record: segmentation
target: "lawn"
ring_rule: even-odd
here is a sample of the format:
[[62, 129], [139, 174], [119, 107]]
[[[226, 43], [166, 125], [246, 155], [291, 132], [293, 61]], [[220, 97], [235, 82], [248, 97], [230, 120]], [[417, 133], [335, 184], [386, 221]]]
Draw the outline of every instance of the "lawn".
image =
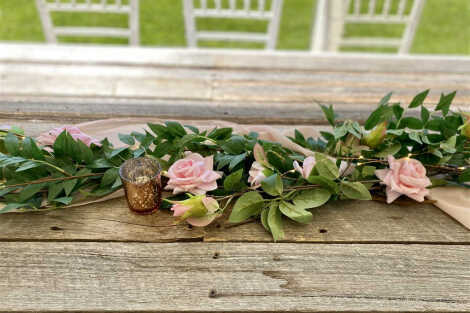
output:
[[[470, 0], [427, 0], [421, 21], [412, 48], [412, 53], [452, 54], [470, 54]], [[141, 45], [148, 46], [185, 46], [184, 26], [182, 12], [182, 0], [140, 0], [140, 23]], [[35, 5], [33, 0], [0, 0], [0, 41], [9, 41], [43, 42], [44, 38]], [[310, 36], [313, 15], [314, 0], [285, 0], [278, 45], [277, 49], [288, 50], [309, 50]], [[126, 26], [127, 22], [125, 17], [119, 15], [85, 14], [72, 14], [58, 13], [53, 16], [54, 22], [58, 25], [75, 25]], [[261, 31], [267, 27], [264, 23], [232, 20], [213, 20], [205, 19], [198, 21], [198, 26], [205, 29], [220, 29]], [[346, 27], [346, 36], [372, 36], [382, 34], [389, 36], [400, 36], [403, 27], [386, 27], [378, 25], [355, 25]], [[201, 46], [212, 47], [237, 47], [258, 48], [256, 44], [245, 45], [233, 43], [203, 42]], [[99, 43], [126, 44], [127, 40], [96, 38], [91, 38], [86, 42]], [[83, 42], [83, 39], [73, 38], [61, 38], [61, 42]]]

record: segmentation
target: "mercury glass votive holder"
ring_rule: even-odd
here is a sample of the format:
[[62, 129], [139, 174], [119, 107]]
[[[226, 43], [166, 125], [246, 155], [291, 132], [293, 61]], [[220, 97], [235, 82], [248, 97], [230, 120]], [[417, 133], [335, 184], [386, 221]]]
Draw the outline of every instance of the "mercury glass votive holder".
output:
[[139, 158], [129, 159], [121, 165], [119, 172], [123, 185], [128, 205], [130, 210], [138, 214], [151, 214], [159, 209], [161, 202], [161, 167], [158, 161], [147, 157], [141, 157]]

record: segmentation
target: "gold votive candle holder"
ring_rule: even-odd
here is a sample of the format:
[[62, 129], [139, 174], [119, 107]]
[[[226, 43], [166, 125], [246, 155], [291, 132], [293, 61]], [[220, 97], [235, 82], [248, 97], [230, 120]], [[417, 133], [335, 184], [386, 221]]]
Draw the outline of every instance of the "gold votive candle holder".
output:
[[121, 165], [119, 172], [123, 185], [127, 202], [130, 210], [138, 214], [151, 214], [159, 209], [161, 202], [161, 166], [157, 160], [146, 157], [141, 157], [139, 158], [129, 159]]

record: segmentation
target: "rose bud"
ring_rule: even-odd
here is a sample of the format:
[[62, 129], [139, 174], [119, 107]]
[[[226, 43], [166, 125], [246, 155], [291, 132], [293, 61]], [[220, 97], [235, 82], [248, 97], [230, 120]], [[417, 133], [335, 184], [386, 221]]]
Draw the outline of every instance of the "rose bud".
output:
[[386, 135], [387, 126], [387, 122], [383, 122], [381, 123], [375, 127], [375, 129], [370, 132], [364, 139], [365, 144], [370, 147], [374, 148], [383, 142], [384, 139]]
[[181, 201], [170, 201], [173, 205], [171, 209], [174, 213], [174, 216], [178, 216], [182, 220], [186, 220], [190, 224], [194, 226], [198, 226], [202, 227], [207, 225], [211, 223], [217, 216], [216, 212], [219, 208], [218, 202], [213, 198], [202, 195], [196, 196], [189, 195], [190, 197], [189, 199]]

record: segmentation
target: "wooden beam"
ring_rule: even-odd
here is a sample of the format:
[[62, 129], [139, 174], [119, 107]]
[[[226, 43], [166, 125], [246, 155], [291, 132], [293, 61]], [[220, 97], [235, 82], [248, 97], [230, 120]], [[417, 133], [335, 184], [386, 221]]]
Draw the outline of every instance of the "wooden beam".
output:
[[141, 312], [200, 312], [204, 311], [245, 312], [270, 312], [274, 311], [311, 312], [323, 311], [334, 312], [369, 311], [380, 312], [402, 311], [411, 312], [447, 311], [466, 312], [470, 306], [470, 251], [467, 246], [452, 245], [338, 245], [292, 244], [220, 244], [186, 243], [164, 244], [122, 243], [99, 243], [15, 242], [0, 244], [0, 255], [2, 262], [0, 269], [0, 311], [68, 312], [72, 311], [95, 312]]

